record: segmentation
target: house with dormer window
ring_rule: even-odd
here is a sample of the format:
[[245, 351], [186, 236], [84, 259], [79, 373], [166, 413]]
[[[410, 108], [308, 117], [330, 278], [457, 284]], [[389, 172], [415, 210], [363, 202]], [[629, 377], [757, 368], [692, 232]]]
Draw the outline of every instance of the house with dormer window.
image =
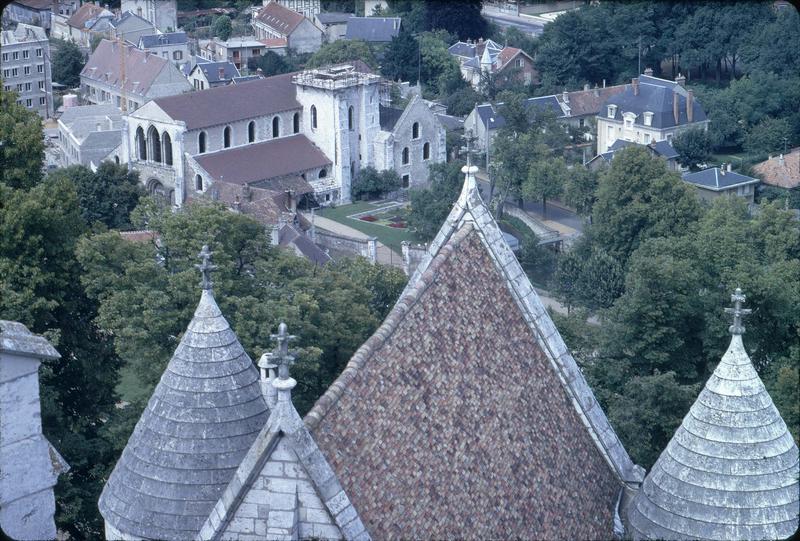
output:
[[608, 98], [596, 115], [597, 125], [598, 154], [607, 153], [617, 140], [647, 145], [661, 141], [671, 141], [675, 134], [686, 129], [698, 127], [706, 130], [709, 121], [701, 105], [694, 97], [692, 90], [685, 88], [685, 77], [680, 75], [673, 81], [652, 77], [652, 70], [648, 69], [640, 77], [632, 79], [631, 84], [625, 86], [625, 90]]

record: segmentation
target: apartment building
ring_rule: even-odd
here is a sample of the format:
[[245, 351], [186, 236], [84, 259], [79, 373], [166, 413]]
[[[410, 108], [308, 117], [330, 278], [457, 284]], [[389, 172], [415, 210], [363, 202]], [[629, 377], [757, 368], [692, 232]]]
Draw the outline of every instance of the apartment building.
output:
[[37, 111], [44, 119], [53, 115], [52, 82], [49, 41], [43, 28], [20, 23], [15, 30], [3, 31], [0, 39], [2, 76], [5, 91], [15, 91], [19, 96], [17, 101], [29, 109]]

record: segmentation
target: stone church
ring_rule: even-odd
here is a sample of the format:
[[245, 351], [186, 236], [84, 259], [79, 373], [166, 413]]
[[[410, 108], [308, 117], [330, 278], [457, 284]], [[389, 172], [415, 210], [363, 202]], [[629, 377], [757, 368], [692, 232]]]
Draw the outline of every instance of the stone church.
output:
[[203, 288], [196, 312], [105, 487], [99, 502], [108, 538], [185, 540], [326, 539], [756, 539], [789, 537], [798, 528], [798, 449], [742, 346], [744, 296], [735, 292], [731, 346], [650, 473], [632, 462], [475, 187], [475, 167], [467, 166], [465, 186], [453, 210], [388, 317], [302, 420], [292, 404], [290, 336], [284, 324], [277, 327], [275, 351], [253, 364], [214, 301], [208, 248], [202, 251]]

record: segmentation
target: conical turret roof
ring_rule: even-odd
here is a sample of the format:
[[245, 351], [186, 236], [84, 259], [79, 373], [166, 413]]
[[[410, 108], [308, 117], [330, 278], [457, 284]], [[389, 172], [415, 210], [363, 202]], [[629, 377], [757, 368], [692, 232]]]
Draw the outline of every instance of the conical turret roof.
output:
[[743, 346], [740, 303], [744, 298], [737, 289], [733, 335], [729, 348], [670, 442], [647, 476], [632, 505], [629, 516], [635, 539], [782, 539], [791, 536], [798, 528], [799, 498], [798, 473], [798, 448], [751, 362]]
[[154, 539], [183, 540], [196, 536], [268, 418], [268, 408], [261, 392], [258, 372], [218, 307], [211, 290], [207, 249], [203, 248], [206, 258], [201, 269], [204, 275], [202, 296], [191, 321], [107, 483], [99, 502], [99, 508], [109, 527], [124, 535]]

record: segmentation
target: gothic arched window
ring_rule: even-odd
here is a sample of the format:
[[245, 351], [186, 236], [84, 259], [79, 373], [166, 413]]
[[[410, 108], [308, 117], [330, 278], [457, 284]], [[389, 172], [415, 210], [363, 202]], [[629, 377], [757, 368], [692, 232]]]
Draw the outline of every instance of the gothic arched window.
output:
[[256, 122], [252, 121], [248, 124], [248, 142], [252, 143], [255, 142], [256, 132], [255, 127], [256, 129], [255, 123]]
[[278, 116], [274, 116], [272, 122], [272, 138], [276, 138], [280, 136], [280, 119]]
[[317, 110], [315, 105], [312, 105], [310, 110], [311, 118], [311, 128], [316, 130], [317, 126]]
[[224, 148], [229, 148], [231, 145], [231, 127], [227, 125], [224, 129], [223, 134], [223, 144]]
[[405, 147], [402, 152], [402, 164], [404, 165], [409, 164], [409, 157], [410, 153], [408, 147]]
[[206, 152], [206, 132], [202, 131], [201, 131], [198, 136], [198, 153], [202, 154]]

